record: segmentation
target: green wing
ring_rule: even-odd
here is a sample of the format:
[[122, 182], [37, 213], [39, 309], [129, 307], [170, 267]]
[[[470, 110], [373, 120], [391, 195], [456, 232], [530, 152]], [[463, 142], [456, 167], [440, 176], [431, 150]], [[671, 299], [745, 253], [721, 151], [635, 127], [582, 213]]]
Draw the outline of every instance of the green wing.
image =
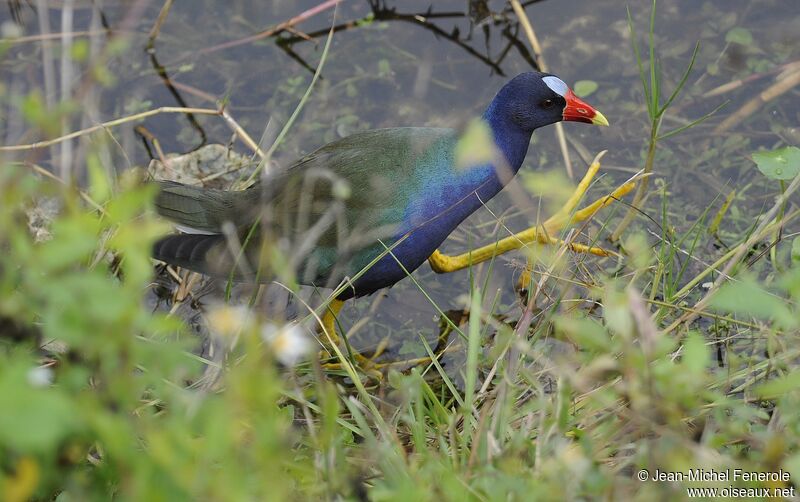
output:
[[[172, 182], [160, 182], [161, 189], [155, 201], [159, 213], [181, 225], [202, 233], [219, 234], [226, 222], [234, 224], [241, 241], [252, 231], [257, 238], [249, 242], [270, 242], [279, 244], [297, 264], [304, 263], [312, 279], [353, 272], [366, 264], [384, 249], [379, 240], [388, 244], [402, 222], [409, 202], [437, 172], [454, 142], [454, 131], [447, 129], [425, 128], [396, 128], [376, 130], [355, 134], [329, 144], [304, 157], [286, 169], [269, 174], [244, 191], [226, 191], [187, 186]], [[191, 264], [201, 256], [182, 261], [181, 265], [200, 270], [216, 269], [230, 271], [234, 259], [220, 242], [203, 259], [206, 263]], [[248, 245], [246, 251], [249, 263], [260, 263], [261, 246]], [[176, 246], [191, 239], [174, 241]]]
[[226, 191], [187, 186], [172, 182], [160, 182], [161, 189], [156, 200], [157, 209], [163, 215], [181, 225], [205, 232], [219, 233], [224, 222], [232, 222], [242, 233], [265, 218], [281, 236], [292, 237], [307, 232], [322, 219], [333, 220], [319, 233], [318, 244], [325, 246], [335, 246], [344, 232], [365, 232], [399, 224], [409, 200], [425, 181], [424, 166], [419, 166], [417, 160], [451, 144], [454, 132], [448, 129], [428, 128], [393, 128], [374, 130], [355, 134], [329, 144], [304, 157], [286, 169], [269, 175], [245, 191]]
[[[291, 234], [307, 231], [309, 225], [336, 213], [337, 222], [321, 235], [318, 242], [323, 246], [341, 246], [342, 231], [360, 234], [367, 232], [383, 234], [383, 230], [401, 223], [409, 200], [425, 181], [424, 166], [419, 165], [418, 159], [427, 157], [431, 151], [444, 147], [453, 135], [452, 130], [427, 128], [395, 128], [376, 130], [355, 134], [327, 145], [305, 157], [288, 169], [285, 183], [279, 183], [273, 199], [276, 215], [284, 219], [277, 226]], [[264, 180], [261, 187], [270, 184], [270, 180]]]

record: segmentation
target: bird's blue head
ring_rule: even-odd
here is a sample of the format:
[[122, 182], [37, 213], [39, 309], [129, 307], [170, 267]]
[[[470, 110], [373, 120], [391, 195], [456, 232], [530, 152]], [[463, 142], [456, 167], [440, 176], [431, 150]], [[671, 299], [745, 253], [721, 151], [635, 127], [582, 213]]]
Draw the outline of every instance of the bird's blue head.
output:
[[499, 91], [484, 115], [490, 123], [501, 119], [506, 126], [517, 127], [523, 132], [529, 134], [535, 129], [561, 121], [574, 121], [600, 125], [608, 125], [606, 118], [599, 112], [579, 98], [574, 93], [561, 79], [554, 75], [540, 72], [526, 72], [516, 76]]

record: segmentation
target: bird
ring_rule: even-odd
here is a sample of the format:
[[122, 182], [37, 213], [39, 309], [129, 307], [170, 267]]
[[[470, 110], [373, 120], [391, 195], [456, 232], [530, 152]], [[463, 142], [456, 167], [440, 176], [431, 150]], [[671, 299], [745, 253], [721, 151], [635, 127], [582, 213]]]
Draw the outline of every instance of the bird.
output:
[[264, 282], [290, 268], [298, 283], [339, 288], [327, 313], [335, 316], [344, 300], [364, 296], [394, 285], [430, 259], [443, 256], [436, 250], [462, 221], [501, 191], [521, 167], [528, 152], [533, 131], [564, 120], [604, 126], [609, 123], [602, 114], [577, 96], [561, 78], [549, 73], [527, 71], [512, 78], [501, 87], [482, 114], [466, 128], [398, 127], [358, 132], [325, 145], [284, 168], [268, 172], [243, 191], [227, 191], [160, 181], [154, 204], [158, 213], [177, 224], [184, 233], [169, 235], [155, 242], [152, 254], [157, 260], [209, 275], [240, 281]]

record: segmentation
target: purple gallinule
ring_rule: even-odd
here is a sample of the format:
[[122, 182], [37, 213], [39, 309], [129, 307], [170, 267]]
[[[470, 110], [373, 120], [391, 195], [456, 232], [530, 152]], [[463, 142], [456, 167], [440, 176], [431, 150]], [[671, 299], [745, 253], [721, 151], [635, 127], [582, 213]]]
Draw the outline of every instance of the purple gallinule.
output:
[[[409, 127], [364, 131], [327, 144], [283, 170], [268, 174], [244, 191], [220, 191], [161, 181], [156, 203], [158, 212], [193, 233], [168, 236], [155, 243], [153, 254], [159, 260], [204, 273], [241, 280], [271, 280], [270, 266], [276, 245], [285, 252], [283, 266], [290, 266], [301, 283], [328, 286], [342, 285], [326, 312], [324, 327], [332, 337], [334, 319], [345, 299], [366, 295], [397, 283], [428, 259], [436, 272], [454, 271], [535, 240], [546, 241], [568, 222], [584, 219], [613, 199], [606, 197], [574, 215], [570, 215], [598, 167], [594, 164], [566, 207], [542, 226], [457, 257], [444, 256], [436, 250], [461, 222], [499, 192], [518, 171], [528, 151], [531, 135], [535, 129], [564, 120], [608, 126], [606, 118], [580, 99], [556, 76], [538, 72], [523, 72], [502, 87], [481, 117], [466, 131], [485, 130], [487, 149], [470, 144], [482, 142], [480, 134], [441, 128]], [[631, 188], [627, 184], [613, 194], [619, 197]], [[601, 254], [600, 249], [583, 249]]]

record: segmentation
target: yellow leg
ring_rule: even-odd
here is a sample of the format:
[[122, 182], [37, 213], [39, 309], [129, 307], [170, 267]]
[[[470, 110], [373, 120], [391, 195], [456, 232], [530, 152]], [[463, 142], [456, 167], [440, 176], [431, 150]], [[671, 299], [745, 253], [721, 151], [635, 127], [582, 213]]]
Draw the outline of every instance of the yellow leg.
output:
[[[378, 363], [374, 360], [385, 351], [388, 342], [388, 338], [381, 341], [372, 356], [368, 358], [355, 351], [352, 351], [352, 358], [356, 362], [363, 372], [376, 379], [383, 379], [380, 369], [388, 367], [415, 365], [430, 362], [430, 358], [426, 357], [416, 359]], [[339, 345], [340, 338], [336, 330], [336, 320], [345, 302], [334, 298], [329, 304], [322, 318], [322, 322], [319, 335], [323, 337], [323, 343], [328, 346]], [[344, 361], [322, 364], [323, 368], [330, 370], [343, 370], [345, 365], [351, 363]], [[346, 357], [345, 353], [337, 349], [332, 351], [339, 357]], [[326, 351], [321, 351], [320, 358], [327, 358], [331, 355]]]
[[[329, 348], [333, 348], [335, 346], [339, 346], [340, 338], [337, 332], [336, 325], [338, 316], [344, 305], [344, 301], [334, 298], [328, 305], [321, 319], [322, 322], [319, 330], [319, 334], [322, 340], [323, 344]], [[360, 354], [355, 353], [354, 356], [358, 361], [361, 356]], [[327, 355], [323, 352], [320, 356], [324, 357]], [[332, 351], [335, 353], [338, 351]]]
[[[324, 344], [330, 347], [335, 355], [339, 358], [339, 362], [333, 362], [322, 364], [323, 369], [337, 371], [345, 370], [352, 365], [347, 359], [347, 355], [338, 347], [339, 337], [336, 330], [336, 320], [344, 304], [341, 300], [334, 299], [329, 304], [321, 319], [320, 334]], [[353, 350], [351, 354], [352, 358], [363, 373], [377, 380], [381, 380], [383, 377], [382, 368], [405, 367], [431, 363], [431, 357], [424, 357], [378, 363], [374, 360], [384, 352], [388, 344], [388, 336], [378, 344], [372, 356], [368, 358]], [[324, 349], [320, 354], [320, 358], [329, 359], [332, 353]], [[450, 349], [446, 348], [435, 354], [437, 358]]]
[[[595, 158], [581, 182], [562, 208], [542, 224], [536, 227], [532, 227], [494, 243], [469, 252], [454, 256], [445, 255], [436, 250], [429, 258], [429, 262], [433, 270], [439, 273], [452, 272], [486, 261], [494, 257], [523, 247], [533, 242], [556, 244], [563, 244], [564, 241], [550, 237], [565, 227], [573, 223], [584, 221], [609, 204], [633, 190], [635, 183], [627, 183], [619, 187], [609, 195], [597, 200], [579, 211], [574, 211], [600, 167], [599, 160], [604, 151]], [[610, 252], [600, 248], [569, 243], [570, 248], [577, 252], [589, 253], [601, 256], [609, 256]]]
[[533, 266], [531, 260], [529, 258], [520, 276], [517, 281], [516, 286], [516, 292], [523, 297], [527, 296], [528, 289], [531, 284], [532, 280], [532, 272]]
[[339, 341], [336, 329], [336, 320], [340, 312], [344, 305], [344, 301], [337, 299], [333, 299], [329, 304], [322, 318], [322, 331], [321, 335], [325, 336], [330, 345], [337, 345]]
[[[323, 338], [323, 344], [332, 347], [339, 345], [340, 338], [337, 333], [336, 326], [337, 317], [344, 305], [344, 301], [337, 299], [333, 299], [329, 304], [325, 312], [322, 317], [322, 323], [320, 329], [320, 334]], [[384, 349], [380, 348], [372, 358], [368, 358], [355, 351], [352, 351], [352, 357], [361, 369], [366, 373], [376, 378], [380, 379], [383, 375], [378, 370], [385, 365], [376, 363], [372, 360], [379, 355]], [[324, 364], [323, 367], [331, 370], [338, 370], [343, 368], [344, 361], [341, 362]], [[332, 351], [339, 357], [345, 357], [345, 353], [338, 350]], [[322, 351], [320, 357], [326, 358], [330, 356], [326, 351]]]
[[543, 226], [547, 231], [554, 230], [548, 233], [554, 233], [562, 227], [556, 227], [559, 223], [563, 221], [574, 211], [578, 204], [582, 199], [600, 168], [600, 160], [606, 152], [602, 151], [597, 155], [588, 168], [586, 173], [570, 197], [563, 206], [557, 213], [546, 220]]

